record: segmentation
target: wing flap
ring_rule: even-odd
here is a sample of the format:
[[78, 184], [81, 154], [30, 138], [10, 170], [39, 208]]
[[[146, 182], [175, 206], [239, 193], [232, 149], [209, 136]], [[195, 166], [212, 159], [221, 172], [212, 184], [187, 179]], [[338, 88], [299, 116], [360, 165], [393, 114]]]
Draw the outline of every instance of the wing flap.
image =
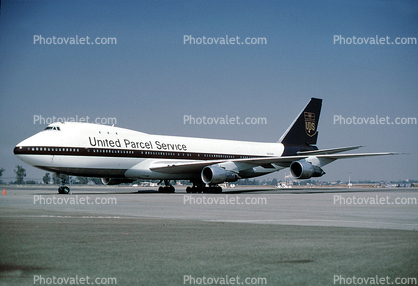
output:
[[316, 157], [321, 158], [327, 158], [335, 160], [340, 159], [354, 158], [365, 157], [377, 156], [394, 155], [398, 155], [401, 153], [393, 152], [384, 152], [380, 153], [367, 153], [349, 154], [343, 154], [335, 155], [331, 154], [321, 155], [316, 156]]
[[343, 147], [337, 148], [325, 149], [309, 151], [300, 151], [296, 153], [299, 155], [319, 155], [332, 154], [350, 151], [364, 146], [359, 145], [357, 146]]

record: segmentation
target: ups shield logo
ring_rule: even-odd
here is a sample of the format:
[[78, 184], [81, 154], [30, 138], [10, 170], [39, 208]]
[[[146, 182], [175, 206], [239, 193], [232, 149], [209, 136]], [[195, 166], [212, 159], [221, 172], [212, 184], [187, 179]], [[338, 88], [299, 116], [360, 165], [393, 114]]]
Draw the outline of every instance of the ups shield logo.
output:
[[309, 112], [304, 112], [305, 124], [305, 128], [306, 134], [311, 137], [312, 137], [317, 133], [316, 129], [315, 118], [315, 113]]

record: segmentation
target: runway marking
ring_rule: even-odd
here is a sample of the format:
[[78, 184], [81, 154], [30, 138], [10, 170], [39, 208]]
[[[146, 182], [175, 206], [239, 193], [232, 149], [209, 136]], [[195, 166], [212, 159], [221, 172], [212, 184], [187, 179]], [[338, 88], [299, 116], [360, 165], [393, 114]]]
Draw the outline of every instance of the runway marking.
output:
[[362, 220], [354, 221], [343, 220], [307, 219], [288, 219], [284, 220], [276, 219], [262, 219], [244, 220], [236, 219], [238, 220], [224, 219], [215, 219], [193, 218], [181, 216], [161, 216], [151, 215], [129, 216], [96, 216], [86, 215], [82, 216], [66, 215], [22, 215], [14, 216], [0, 215], [0, 218], [60, 218], [83, 219], [137, 219], [141, 218], [156, 219], [181, 219], [198, 220], [210, 222], [220, 222], [243, 223], [279, 223], [312, 222], [320, 222], [343, 223], [355, 223], [378, 224], [397, 225], [410, 226], [414, 226], [418, 228], [418, 223], [416, 224], [395, 222], [386, 222], [366, 221]]
[[129, 217], [109, 216], [81, 216], [61, 215], [27, 215], [9, 216], [5, 216], [1, 215], [0, 218], [67, 218], [90, 219], [96, 219], [94, 218], [103, 219], [107, 219], [112, 218], [116, 219], [125, 218], [129, 218]]
[[357, 221], [351, 221], [329, 220], [324, 220], [302, 219], [295, 219], [293, 220], [206, 220], [204, 221], [215, 222], [229, 222], [250, 223], [255, 223], [259, 222], [263, 223], [263, 222], [267, 223], [272, 222], [285, 222], [322, 222], [343, 223], [359, 223], [378, 224], [401, 225], [410, 226], [414, 226], [418, 228], [418, 224], [400, 223], [387, 222], [365, 221], [361, 220]]

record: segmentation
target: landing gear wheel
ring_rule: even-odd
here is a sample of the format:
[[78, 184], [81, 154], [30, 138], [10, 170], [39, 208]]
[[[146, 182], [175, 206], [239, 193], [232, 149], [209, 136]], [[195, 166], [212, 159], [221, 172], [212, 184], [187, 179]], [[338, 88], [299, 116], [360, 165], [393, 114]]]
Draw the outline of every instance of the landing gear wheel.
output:
[[61, 179], [61, 185], [58, 189], [58, 193], [61, 194], [70, 194], [71, 192], [69, 187], [65, 186], [68, 176], [62, 174], [56, 173], [57, 177]]
[[161, 186], [158, 188], [158, 192], [163, 193], [175, 193], [175, 189], [171, 184], [170, 186], [169, 180], [165, 180], [165, 187]]
[[200, 180], [191, 180], [192, 184], [193, 182], [193, 187], [188, 187], [186, 188], [186, 192], [191, 193], [205, 193], [206, 188], [204, 183]]
[[58, 193], [61, 194], [69, 194], [70, 192], [70, 188], [66, 186], [62, 186], [58, 188]]

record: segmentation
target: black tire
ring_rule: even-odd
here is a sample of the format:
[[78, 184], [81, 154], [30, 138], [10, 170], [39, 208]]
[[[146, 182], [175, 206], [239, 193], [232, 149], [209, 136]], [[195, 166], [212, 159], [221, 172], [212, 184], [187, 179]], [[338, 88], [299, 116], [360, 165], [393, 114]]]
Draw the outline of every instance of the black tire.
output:
[[66, 186], [61, 186], [60, 188], [59, 186], [58, 193], [61, 194], [69, 194], [70, 192], [70, 188]]

